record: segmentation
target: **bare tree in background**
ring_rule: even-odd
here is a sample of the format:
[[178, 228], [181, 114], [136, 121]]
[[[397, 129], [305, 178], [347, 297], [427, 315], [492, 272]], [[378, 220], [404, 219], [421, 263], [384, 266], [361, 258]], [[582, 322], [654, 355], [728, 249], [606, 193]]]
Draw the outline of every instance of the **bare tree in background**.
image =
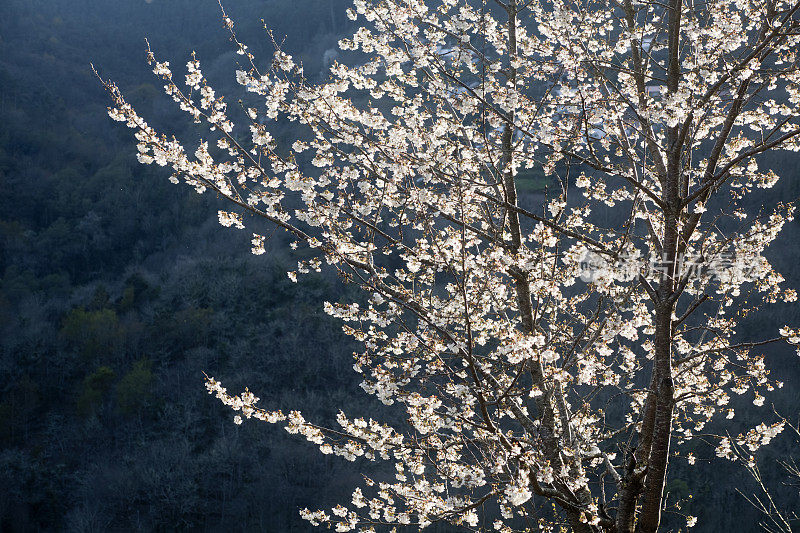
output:
[[[756, 492], [749, 495], [742, 490], [736, 489], [751, 505], [761, 513], [763, 519], [759, 524], [763, 530], [772, 533], [791, 533], [797, 530], [797, 525], [800, 519], [796, 511], [787, 508], [775, 494], [774, 488], [769, 487], [753, 454], [757, 447], [752, 447], [747, 440], [740, 438], [731, 444], [736, 460], [740, 460], [746, 470], [757, 486]], [[797, 458], [791, 455], [777, 461], [781, 469], [784, 478], [782, 485], [788, 488], [783, 489], [800, 495], [800, 468], [797, 463]], [[800, 444], [800, 423], [793, 423], [778, 415], [781, 420], [781, 424], [789, 429], [789, 434], [794, 440], [795, 448]]]
[[[230, 396], [218, 381], [208, 378], [208, 390], [246, 417], [284, 424], [289, 432], [302, 434], [324, 453], [389, 461], [396, 466], [395, 480], [365, 481], [350, 501], [329, 511], [301, 511], [308, 520], [344, 531], [380, 524], [424, 525], [443, 520], [477, 530], [526, 531], [566, 526], [575, 531], [655, 532], [661, 521], [669, 459], [716, 418], [732, 418], [731, 395], [750, 394], [757, 406], [780, 382], [770, 378], [760, 347], [778, 341], [800, 342], [799, 330], [784, 327], [760, 340], [742, 339], [736, 328], [764, 303], [797, 300], [763, 254], [794, 210], [788, 203], [746, 214], [739, 201], [773, 186], [779, 177], [757, 163], [759, 153], [800, 149], [799, 2], [765, 0], [682, 2], [504, 0], [356, 0], [347, 15], [364, 23], [340, 48], [364, 60], [332, 65], [328, 82], [313, 84], [280, 45], [265, 69], [239, 40], [227, 15], [222, 17], [243, 62], [235, 77], [248, 94], [239, 113], [209, 86], [194, 56], [182, 81], [148, 49], [149, 60], [171, 96], [194, 120], [209, 127], [208, 139], [189, 149], [147, 125], [112, 82], [104, 82], [114, 101], [109, 115], [134, 129], [141, 163], [172, 167], [172, 180], [224, 197], [230, 206], [218, 216], [225, 227], [253, 226], [253, 254], [265, 253], [264, 221], [288, 231], [297, 246], [311, 251], [290, 278], [328, 265], [367, 292], [364, 301], [323, 304], [364, 347], [354, 358], [365, 391], [387, 404], [400, 402], [408, 415], [405, 428], [339, 414], [339, 428], [318, 427], [298, 413], [257, 407], [253, 393]], [[738, 438], [755, 447], [768, 443], [784, 426], [763, 424]], [[293, 121], [305, 132], [285, 145], [273, 138], [273, 125]], [[519, 193], [543, 178], [550, 184], [542, 200], [525, 205]], [[729, 439], [720, 437], [717, 456], [735, 458]]]

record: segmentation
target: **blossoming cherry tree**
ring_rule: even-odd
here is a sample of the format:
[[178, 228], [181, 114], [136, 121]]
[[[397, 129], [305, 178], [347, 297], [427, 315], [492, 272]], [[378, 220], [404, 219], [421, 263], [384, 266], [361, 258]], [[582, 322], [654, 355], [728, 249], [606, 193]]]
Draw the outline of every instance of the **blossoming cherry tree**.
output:
[[[320, 427], [294, 411], [259, 405], [253, 392], [231, 396], [217, 379], [207, 378], [208, 390], [244, 417], [276, 423], [316, 444], [322, 453], [393, 463], [394, 478], [364, 481], [348, 501], [330, 510], [302, 510], [305, 519], [343, 531], [366, 530], [379, 524], [424, 526], [442, 520], [474, 530], [525, 531], [566, 526], [575, 531], [654, 532], [660, 526], [668, 462], [715, 420], [735, 417], [730, 397], [748, 394], [758, 406], [780, 382], [770, 378], [761, 346], [778, 341], [800, 342], [800, 332], [787, 326], [762, 339], [743, 339], [737, 331], [743, 319], [766, 303], [797, 299], [763, 254], [793, 213], [791, 204], [778, 203], [756, 215], [744, 211], [740, 201], [774, 185], [779, 177], [758, 163], [761, 152], [800, 149], [799, 2], [792, 0], [710, 0], [705, 3], [572, 0], [355, 0], [347, 15], [363, 24], [339, 45], [354, 61], [332, 65], [328, 81], [315, 84], [279, 45], [265, 69], [238, 38], [227, 15], [222, 17], [242, 60], [235, 76], [245, 94], [240, 111], [213, 90], [193, 55], [182, 80], [148, 49], [148, 59], [170, 97], [197, 122], [208, 127], [207, 138], [190, 148], [148, 126], [112, 82], [104, 82], [113, 99], [110, 116], [134, 129], [140, 163], [171, 167], [173, 183], [184, 182], [200, 193], [211, 191], [228, 201], [218, 218], [223, 226], [252, 229], [252, 253], [265, 253], [265, 225], [278, 226], [309, 252], [289, 277], [331, 267], [365, 292], [357, 302], [324, 303], [325, 312], [343, 321], [344, 331], [361, 343], [353, 365], [366, 392], [386, 404], [401, 404], [408, 422], [400, 427], [339, 413], [337, 428]], [[755, 451], [783, 428], [765, 423], [738, 437], [738, 443]], [[278, 142], [275, 125], [293, 122], [302, 133], [288, 145]], [[546, 176], [546, 192], [530, 196], [532, 176]], [[733, 459], [730, 440], [721, 437], [715, 455]]]

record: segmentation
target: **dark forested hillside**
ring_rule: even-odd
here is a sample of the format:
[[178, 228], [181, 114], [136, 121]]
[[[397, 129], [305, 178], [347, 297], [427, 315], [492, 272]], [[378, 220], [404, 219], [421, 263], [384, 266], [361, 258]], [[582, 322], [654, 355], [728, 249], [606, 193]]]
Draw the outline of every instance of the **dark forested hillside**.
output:
[[[151, 123], [168, 123], [186, 137], [197, 135], [162, 94], [144, 59], [144, 37], [165, 58], [180, 66], [194, 49], [218, 88], [233, 87], [234, 52], [221, 25], [216, 0], [5, 0], [0, 7], [0, 265], [0, 509], [0, 531], [84, 531], [177, 530], [306, 531], [296, 509], [331, 505], [347, 496], [364, 465], [318, 455], [314, 448], [278, 429], [262, 424], [232, 425], [232, 414], [204, 392], [203, 371], [223, 379], [232, 391], [248, 386], [271, 408], [303, 408], [307, 417], [330, 421], [340, 406], [366, 417], [379, 408], [360, 392], [350, 356], [353, 349], [340, 331], [340, 325], [322, 313], [322, 300], [336, 300], [348, 289], [327, 273], [291, 284], [281, 266], [293, 261], [275, 232], [264, 257], [249, 255], [248, 235], [221, 228], [216, 221], [217, 200], [169, 184], [166, 173], [136, 164], [132, 140], [106, 116], [107, 97], [89, 65], [115, 80]], [[319, 76], [336, 55], [336, 39], [349, 29], [344, 0], [241, 0], [225, 6], [256, 53], [269, 50], [262, 19], [303, 62], [310, 77]], [[749, 523], [755, 531], [756, 515], [735, 491], [751, 489], [737, 465], [706, 466], [714, 448], [697, 450], [699, 468], [684, 469], [685, 460], [676, 459], [668, 489], [700, 520], [698, 530], [707, 531]], [[796, 417], [800, 379], [796, 355], [776, 351], [772, 363], [788, 384], [775, 399], [780, 412]], [[800, 283], [797, 221], [785, 232], [777, 263], [797, 287]], [[786, 156], [767, 161], [786, 179], [779, 190], [763, 198], [795, 198], [800, 192], [797, 159]], [[759, 321], [800, 319], [796, 307], [774, 308]], [[769, 451], [772, 457], [786, 452], [791, 443], [782, 439]], [[765, 470], [777, 487], [780, 482], [767, 455]], [[738, 518], [728, 513], [732, 505], [743, 509]]]
[[[320, 300], [336, 300], [340, 286], [324, 276], [293, 285], [279, 266], [290, 258], [273, 252], [261, 260], [247, 255], [246, 235], [223, 234], [216, 222], [215, 198], [191, 196], [135, 162], [129, 139], [107, 119], [105, 94], [90, 68], [90, 63], [115, 80], [159, 122], [178, 118], [169, 103], [164, 101], [144, 61], [144, 37], [179, 64], [193, 48], [226, 76], [232, 55], [214, 2], [4, 2], [0, 26], [0, 249], [0, 487], [0, 531], [61, 530], [92, 531], [194, 528], [214, 530], [234, 524], [244, 530], [304, 530], [296, 511], [320, 498], [331, 500], [357, 475], [343, 464], [313, 457], [286, 434], [263, 427], [234, 426], [228, 413], [204, 393], [203, 370], [226, 376], [235, 387], [247, 385], [265, 393], [264, 402], [307, 406], [323, 419], [332, 417], [334, 405], [350, 404], [357, 388], [348, 364], [350, 350], [336, 325], [321, 313]], [[245, 2], [231, 8], [252, 24], [243, 31], [256, 42], [264, 41], [259, 18], [265, 18], [294, 45], [300, 45], [309, 66], [321, 71], [324, 52], [335, 44], [335, 33], [343, 30], [341, 9], [314, 9], [308, 0], [302, 21], [293, 15], [299, 2]]]

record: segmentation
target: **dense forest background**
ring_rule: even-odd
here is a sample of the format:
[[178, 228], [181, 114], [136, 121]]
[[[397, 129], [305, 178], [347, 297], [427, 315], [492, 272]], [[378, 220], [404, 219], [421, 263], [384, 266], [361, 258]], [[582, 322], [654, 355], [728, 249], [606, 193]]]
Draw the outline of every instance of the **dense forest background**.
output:
[[[266, 256], [249, 255], [248, 233], [222, 229], [216, 222], [218, 199], [169, 184], [166, 172], [139, 166], [130, 132], [111, 122], [106, 115], [107, 98], [90, 68], [91, 61], [104, 76], [113, 78], [151, 124], [167, 124], [187, 139], [198, 135], [165, 96], [144, 62], [144, 37], [158, 55], [178, 67], [194, 49], [217, 90], [232, 89], [236, 56], [223, 29], [216, 0], [4, 0], [0, 5], [0, 386], [0, 531], [100, 531], [165, 530], [306, 531], [297, 511], [346, 501], [362, 470], [381, 475], [380, 467], [322, 456], [304, 441], [266, 424], [233, 425], [232, 414], [204, 392], [203, 371], [223, 380], [231, 391], [249, 386], [269, 408], [303, 408], [308, 418], [329, 422], [340, 407], [363, 416], [385, 416], [380, 407], [361, 392], [349, 358], [353, 349], [335, 322], [322, 313], [321, 301], [340, 299], [347, 290], [329, 272], [290, 283], [283, 267], [294, 261], [280, 233], [273, 234]], [[226, 6], [241, 35], [262, 58], [270, 55], [261, 19], [301, 61], [310, 77], [321, 76], [336, 53], [336, 40], [351, 28], [344, 14], [346, 0], [238, 0]], [[714, 448], [698, 443], [694, 468], [677, 456], [670, 471], [670, 503], [681, 502], [681, 511], [700, 517], [696, 531], [756, 531], [758, 516], [736, 491], [751, 492], [754, 488], [739, 465], [712, 460]], [[798, 417], [800, 366], [792, 350], [774, 350], [768, 362], [787, 385], [770, 399], [781, 414]], [[797, 155], [777, 154], [763, 160], [785, 178], [777, 188], [749, 201], [752, 208], [800, 196], [800, 173]], [[800, 287], [800, 227], [793, 222], [772, 252], [776, 263], [793, 286]], [[797, 492], [784, 488], [775, 459], [793, 453], [795, 442], [784, 436], [760, 458], [768, 480], [786, 505], [798, 505]], [[752, 333], [800, 321], [797, 306], [775, 306], [747, 325]], [[744, 396], [733, 431], [773, 418], [769, 404], [758, 410]], [[668, 530], [685, 523], [678, 514], [669, 514]], [[289, 125], [279, 135], [292, 136]]]

